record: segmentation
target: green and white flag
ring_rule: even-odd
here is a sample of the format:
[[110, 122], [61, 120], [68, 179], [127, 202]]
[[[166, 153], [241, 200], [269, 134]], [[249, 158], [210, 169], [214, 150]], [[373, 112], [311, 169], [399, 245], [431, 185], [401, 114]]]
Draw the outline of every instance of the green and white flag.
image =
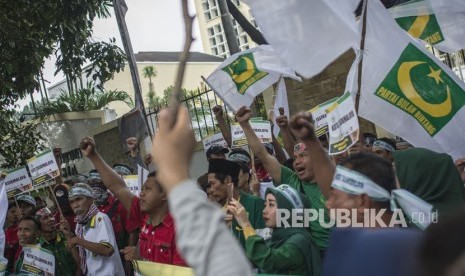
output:
[[398, 27], [396, 23], [382, 4], [377, 0], [368, 0], [365, 45], [362, 69], [362, 79], [359, 115], [379, 125], [394, 134], [403, 138], [415, 146], [449, 154], [455, 159], [465, 156], [465, 147], [462, 146], [465, 141], [465, 86], [448, 67], [434, 57], [424, 46], [413, 39]]
[[266, 45], [262, 45], [233, 55], [224, 61], [206, 80], [208, 84], [212, 89], [234, 112], [243, 106], [250, 106], [254, 98], [279, 80], [281, 76], [288, 77], [298, 80], [300, 80], [292, 69], [286, 66], [282, 60], [278, 57], [270, 46]]
[[324, 70], [331, 62], [356, 45], [358, 40], [356, 22], [354, 13], [360, 0], [313, 0], [309, 1], [295, 0], [244, 0], [249, 6], [257, 24], [267, 41], [284, 61], [301, 75], [306, 78], [310, 78]]
[[408, 32], [412, 37], [420, 39], [442, 51], [452, 53], [465, 48], [465, 36], [464, 32], [465, 26], [465, 1], [461, 0], [450, 0], [446, 1], [430, 0], [413, 0], [401, 5], [388, 9], [401, 28]]

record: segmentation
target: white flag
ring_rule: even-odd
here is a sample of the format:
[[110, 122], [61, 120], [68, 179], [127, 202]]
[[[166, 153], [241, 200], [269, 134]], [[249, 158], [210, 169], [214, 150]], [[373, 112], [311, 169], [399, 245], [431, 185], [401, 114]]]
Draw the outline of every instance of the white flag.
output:
[[264, 45], [232, 55], [221, 64], [206, 80], [206, 81], [212, 89], [233, 111], [237, 111], [241, 106], [249, 106], [252, 104], [254, 97], [258, 95], [278, 81], [281, 76], [289, 77], [300, 80], [295, 74], [293, 70], [287, 67], [284, 63], [275, 53], [269, 45]]
[[284, 110], [284, 115], [286, 115], [289, 119], [290, 117], [288, 101], [287, 92], [284, 78], [282, 77], [279, 82], [277, 88], [276, 98], [275, 100], [273, 112], [274, 112], [274, 122], [275, 124], [273, 129], [273, 133], [276, 138], [278, 137], [280, 130], [280, 129], [276, 122], [276, 117], [280, 116], [279, 109], [281, 106]]
[[464, 33], [465, 25], [465, 1], [461, 0], [450, 0], [446, 1], [430, 0], [423, 0], [421, 1], [415, 1], [394, 7], [390, 9], [391, 14], [396, 20], [400, 27], [405, 30], [414, 37], [422, 40], [442, 51], [452, 53], [465, 48], [465, 37]]
[[358, 4], [359, 0], [313, 0], [309, 1], [295, 0], [244, 0], [250, 5], [252, 13], [261, 31], [268, 42], [275, 50], [278, 55], [291, 67], [304, 77], [309, 78], [321, 72], [328, 65], [342, 54], [356, 45], [358, 38], [354, 11]]
[[458, 79], [452, 71], [429, 52], [424, 46], [400, 29], [382, 4], [377, 0], [368, 0], [365, 46], [362, 70], [362, 79], [359, 115], [379, 125], [394, 134], [403, 138], [415, 146], [429, 149], [450, 154], [454, 159], [465, 156], [465, 147], [461, 146], [465, 143], [465, 108], [465, 84]]

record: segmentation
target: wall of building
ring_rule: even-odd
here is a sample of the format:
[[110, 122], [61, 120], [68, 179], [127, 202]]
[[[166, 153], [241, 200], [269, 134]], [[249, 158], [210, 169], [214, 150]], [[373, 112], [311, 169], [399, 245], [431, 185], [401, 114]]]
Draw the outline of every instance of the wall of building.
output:
[[[149, 79], [143, 77], [142, 71], [145, 66], [153, 66], [158, 70], [158, 75], [152, 79], [156, 95], [163, 96], [163, 90], [174, 84], [178, 67], [178, 62], [166, 62], [162, 63], [148, 62], [138, 62], [138, 70], [140, 78], [143, 98], [145, 103], [149, 89]], [[196, 89], [200, 87], [202, 81], [201, 76], [207, 77], [217, 68], [220, 63], [214, 62], [189, 62], [186, 67], [185, 76], [183, 82], [183, 88], [190, 89]], [[126, 91], [134, 100], [134, 90], [128, 65], [126, 66], [124, 71], [116, 74], [114, 78], [105, 84], [105, 88], [108, 90], [112, 90], [116, 89]], [[120, 102], [110, 103], [109, 108], [114, 109], [119, 117], [131, 110], [125, 103]]]
[[[293, 114], [303, 110], [309, 110], [317, 105], [333, 98], [341, 96], [344, 92], [347, 76], [355, 56], [351, 49], [329, 65], [324, 71], [310, 79], [306, 79], [300, 82], [290, 79], [286, 79], [286, 83], [288, 94], [290, 113]], [[373, 124], [361, 118], [360, 119], [361, 131], [376, 133], [376, 131]]]

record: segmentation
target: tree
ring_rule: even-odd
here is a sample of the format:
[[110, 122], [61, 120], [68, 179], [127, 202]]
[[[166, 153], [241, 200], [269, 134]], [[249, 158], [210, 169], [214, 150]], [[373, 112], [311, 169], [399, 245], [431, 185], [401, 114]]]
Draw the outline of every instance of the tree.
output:
[[100, 110], [112, 102], [121, 101], [125, 103], [132, 108], [134, 105], [130, 96], [126, 92], [114, 90], [108, 91], [102, 90], [98, 90], [92, 83], [88, 83], [86, 88], [79, 89], [73, 94], [69, 94], [64, 92], [54, 101], [47, 104], [39, 105], [38, 110], [39, 116], [43, 118], [48, 115], [67, 112], [75, 112], [95, 110]]
[[152, 92], [154, 93], [155, 92], [154, 89], [152, 81], [153, 80], [151, 79], [156, 77], [158, 73], [155, 67], [153, 66], [145, 66], [143, 69], [143, 77], [145, 78], [149, 78], [149, 93]]

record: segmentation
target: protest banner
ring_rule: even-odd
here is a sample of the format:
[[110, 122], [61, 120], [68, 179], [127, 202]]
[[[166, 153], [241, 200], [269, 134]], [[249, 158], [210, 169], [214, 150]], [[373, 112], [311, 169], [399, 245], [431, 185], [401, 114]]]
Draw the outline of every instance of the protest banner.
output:
[[8, 199], [22, 193], [33, 190], [32, 181], [28, 174], [27, 170], [25, 166], [21, 167], [18, 167], [7, 172], [4, 182]]
[[228, 147], [228, 145], [221, 132], [217, 132], [215, 133], [210, 135], [204, 138], [203, 141], [204, 150], [205, 152], [214, 144], [218, 144], [226, 148]]
[[175, 266], [173, 265], [158, 263], [146, 261], [133, 261], [135, 269], [136, 275], [147, 276], [151, 275], [166, 276], [176, 275], [177, 276], [195, 276], [193, 269], [188, 267]]
[[18, 274], [21, 275], [25, 274], [27, 275], [31, 274], [36, 275], [44, 275], [51, 276], [55, 275], [55, 258], [53, 254], [49, 251], [39, 246], [29, 245], [24, 245], [23, 248], [24, 257], [23, 259], [23, 263]]
[[55, 156], [51, 150], [47, 150], [34, 157], [30, 158], [28, 161], [28, 165], [34, 185], [38, 185], [55, 178], [60, 175], [60, 170], [56, 162]]
[[[252, 128], [261, 142], [264, 143], [272, 143], [272, 135], [270, 122], [265, 120], [261, 120], [251, 119], [250, 122]], [[247, 140], [244, 133], [242, 129], [238, 123], [235, 123], [231, 125], [232, 144], [231, 148], [240, 148], [247, 144]]]
[[358, 141], [359, 135], [359, 125], [354, 103], [350, 93], [346, 93], [337, 100], [337, 101], [330, 105], [327, 110], [327, 119], [329, 131], [329, 154], [333, 155], [345, 152], [347, 150]]
[[320, 104], [313, 108], [308, 111], [312, 114], [313, 121], [314, 119], [314, 127], [316, 136], [319, 137], [325, 135], [329, 131], [328, 127], [327, 114], [327, 108], [339, 98], [335, 98]]
[[139, 196], [140, 190], [138, 178], [138, 175], [125, 175], [127, 176], [123, 176], [123, 178], [127, 186], [133, 195]]
[[139, 194], [142, 189], [142, 185], [144, 184], [147, 179], [149, 172], [149, 171], [142, 167], [143, 166], [138, 165], [138, 182]]

